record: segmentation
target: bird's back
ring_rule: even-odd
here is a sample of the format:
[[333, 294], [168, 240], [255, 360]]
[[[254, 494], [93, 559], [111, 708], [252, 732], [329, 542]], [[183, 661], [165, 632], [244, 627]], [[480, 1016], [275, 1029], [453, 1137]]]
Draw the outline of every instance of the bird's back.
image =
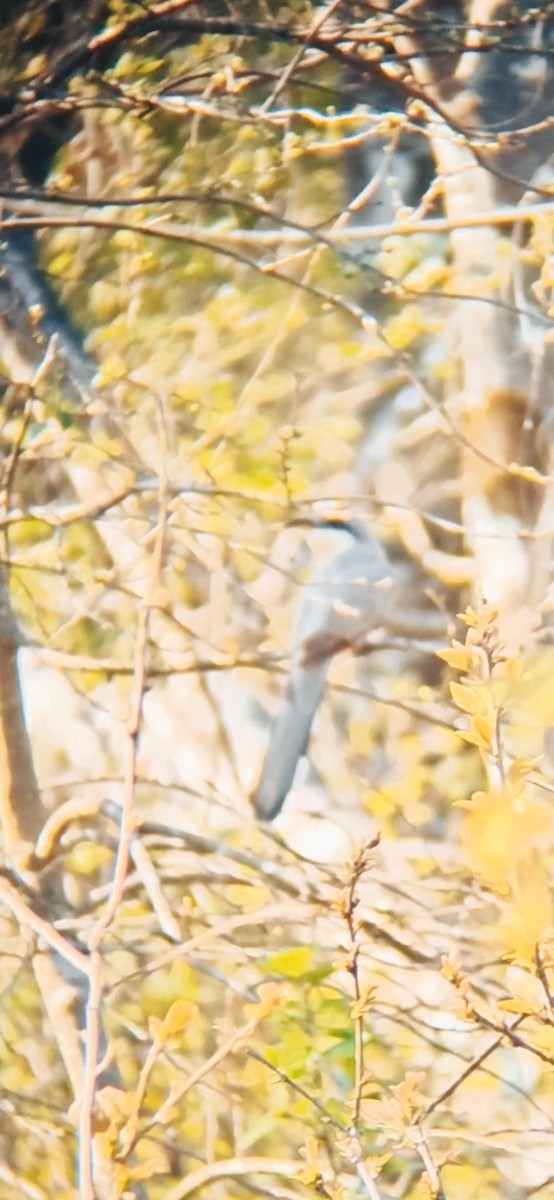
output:
[[381, 625], [388, 609], [396, 602], [396, 587], [389, 560], [377, 539], [367, 534], [362, 538], [356, 538], [347, 549], [343, 550], [324, 566], [316, 570], [306, 588], [301, 602], [295, 629], [293, 651], [298, 651], [315, 636], [324, 634], [347, 644], [358, 639], [377, 625]]

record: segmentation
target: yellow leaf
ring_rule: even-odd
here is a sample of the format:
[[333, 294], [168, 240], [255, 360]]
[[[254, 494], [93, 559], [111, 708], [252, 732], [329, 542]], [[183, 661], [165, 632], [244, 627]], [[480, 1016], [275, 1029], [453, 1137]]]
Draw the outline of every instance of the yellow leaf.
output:
[[398, 1105], [389, 1099], [382, 1100], [368, 1099], [361, 1102], [361, 1114], [366, 1125], [378, 1128], [387, 1128], [399, 1132], [403, 1131], [404, 1125]]
[[96, 1101], [99, 1111], [104, 1117], [109, 1119], [110, 1128], [116, 1128], [122, 1126], [135, 1109], [135, 1097], [132, 1091], [127, 1092], [112, 1086], [106, 1086], [98, 1091], [96, 1095]]
[[498, 1001], [497, 1007], [503, 1011], [516, 1014], [527, 1015], [536, 1014], [536, 1008], [522, 998], [513, 997]]
[[472, 729], [486, 748], [490, 747], [494, 732], [495, 726], [494, 720], [490, 717], [477, 714], [473, 719], [471, 725]]
[[524, 890], [532, 888], [533, 880], [524, 878], [529, 870], [529, 859], [535, 848], [539, 853], [544, 844], [545, 833], [549, 826], [549, 813], [542, 806], [524, 795], [520, 787], [507, 784], [503, 787], [474, 793], [470, 804], [461, 804], [468, 809], [462, 828], [462, 838], [467, 858], [473, 869], [493, 887], [505, 893], [507, 881], [518, 880], [522, 872], [522, 882], [519, 886], [523, 901]]
[[371, 1177], [375, 1179], [380, 1174], [382, 1167], [388, 1163], [392, 1157], [392, 1150], [391, 1152], [380, 1154], [382, 1155], [369, 1156], [364, 1160], [364, 1164]]
[[262, 907], [270, 901], [272, 894], [269, 888], [265, 882], [261, 882], [256, 884], [244, 883], [230, 884], [228, 891], [229, 902], [235, 905], [242, 913], [253, 912]]
[[542, 759], [542, 755], [531, 758], [522, 758], [516, 759], [510, 767], [508, 773], [508, 780], [515, 786], [519, 785], [527, 779], [531, 772], [535, 771], [540, 766]]
[[107, 865], [112, 858], [113, 853], [110, 847], [88, 841], [82, 841], [75, 844], [70, 850], [66, 860], [67, 867], [73, 874], [81, 876], [91, 875]]
[[92, 286], [89, 291], [89, 305], [94, 316], [98, 318], [102, 321], [106, 321], [114, 315], [121, 306], [121, 301], [119, 289], [113, 285], [103, 280], [97, 280]]
[[299, 1175], [299, 1180], [306, 1186], [314, 1185], [320, 1177], [321, 1173], [319, 1165], [319, 1145], [317, 1139], [310, 1135], [307, 1135], [304, 1146], [300, 1152], [306, 1163], [306, 1165]]
[[249, 1004], [245, 1005], [245, 1013], [249, 1019], [260, 1020], [271, 1014], [282, 1001], [283, 997], [283, 988], [274, 982], [268, 982], [259, 985], [257, 990], [260, 1000], [258, 1004]]
[[401, 1112], [405, 1122], [410, 1123], [425, 1101], [420, 1089], [421, 1085], [425, 1082], [426, 1076], [425, 1072], [407, 1072], [405, 1077], [399, 1084], [392, 1087], [391, 1091], [400, 1107]]
[[377, 994], [377, 989], [373, 987], [369, 987], [359, 999], [352, 1004], [351, 1011], [351, 1016], [354, 1021], [358, 1019], [370, 1010]]
[[313, 955], [310, 946], [297, 946], [270, 957], [266, 962], [266, 969], [272, 973], [279, 973], [290, 978], [301, 978], [313, 965]]
[[160, 1029], [158, 1035], [159, 1039], [164, 1041], [182, 1032], [196, 1011], [195, 1006], [188, 1001], [180, 999], [175, 1001], [169, 1009], [160, 1025]]
[[518, 682], [521, 680], [524, 670], [523, 662], [519, 659], [513, 657], [506, 660], [507, 661], [503, 664], [505, 673], [510, 683]]
[[491, 700], [490, 693], [481, 686], [477, 685], [473, 686], [468, 686], [455, 682], [451, 682], [449, 686], [453, 701], [460, 710], [472, 716], [479, 714], [485, 716], [489, 715], [491, 710]]
[[[474, 732], [468, 731], [459, 731], [459, 737], [464, 741], [471, 745], [473, 745], [484, 751], [486, 751], [489, 747], [489, 743], [484, 741], [480, 735]], [[457, 806], [463, 807], [465, 805], [469, 806], [469, 802], [461, 801], [457, 802]]]
[[543, 1053], [549, 1056], [552, 1062], [554, 1062], [554, 1028], [547, 1026], [543, 1026], [532, 1033], [534, 1035], [529, 1039], [531, 1046], [533, 1046]]
[[69, 251], [65, 251], [60, 253], [50, 260], [48, 264], [48, 272], [50, 275], [61, 276], [65, 275], [73, 266], [75, 260], [73, 252]]
[[127, 375], [128, 366], [125, 360], [121, 354], [114, 352], [103, 361], [97, 376], [97, 381], [99, 386], [105, 386], [122, 379]]
[[491, 626], [498, 619], [498, 609], [485, 603], [478, 611], [474, 610], [472, 606], [468, 606], [464, 612], [458, 614], [459, 618], [471, 629], [483, 631]]
[[512, 899], [506, 910], [506, 914], [499, 928], [499, 934], [511, 955], [530, 964], [534, 963], [536, 950], [552, 921], [552, 906], [548, 879], [543, 865], [537, 856], [528, 855], [525, 860], [520, 859], [517, 875], [512, 888]]
[[407, 304], [400, 313], [390, 319], [387, 323], [384, 331], [387, 343], [394, 349], [401, 350], [408, 348], [424, 330], [424, 326], [420, 308], [415, 304]]
[[466, 672], [470, 669], [472, 662], [472, 652], [460, 643], [454, 642], [451, 648], [436, 652], [437, 656], [447, 663], [451, 667], [462, 672]]
[[441, 975], [450, 983], [455, 987], [459, 995], [463, 996], [467, 994], [469, 990], [469, 980], [465, 977], [457, 963], [444, 955], [441, 961]]

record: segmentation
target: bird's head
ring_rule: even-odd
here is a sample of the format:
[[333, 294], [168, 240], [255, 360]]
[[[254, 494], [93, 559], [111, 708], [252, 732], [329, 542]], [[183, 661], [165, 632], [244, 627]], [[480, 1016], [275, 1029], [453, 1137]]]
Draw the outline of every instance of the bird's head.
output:
[[342, 516], [335, 514], [320, 516], [296, 517], [289, 523], [290, 527], [299, 527], [333, 533], [342, 534], [359, 541], [367, 541], [371, 536], [366, 524], [359, 518], [346, 514]]

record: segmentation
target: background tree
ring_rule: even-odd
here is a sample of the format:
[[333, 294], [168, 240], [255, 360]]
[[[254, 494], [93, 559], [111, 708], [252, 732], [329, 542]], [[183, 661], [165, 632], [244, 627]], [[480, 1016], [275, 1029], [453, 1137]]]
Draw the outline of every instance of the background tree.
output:
[[[498, 3], [288, 3], [94, 3], [5, 4], [0, 21], [0, 114], [2, 435], [0, 649], [3, 988], [0, 1009], [1, 1197], [316, 1196], [527, 1198], [553, 1196], [550, 1078], [553, 1052], [550, 765], [551, 307], [554, 6]], [[291, 623], [318, 547], [297, 519], [351, 511], [372, 525], [406, 575], [416, 621], [412, 633], [337, 659], [309, 749], [310, 763], [274, 829], [255, 825], [250, 800], [286, 677]]]

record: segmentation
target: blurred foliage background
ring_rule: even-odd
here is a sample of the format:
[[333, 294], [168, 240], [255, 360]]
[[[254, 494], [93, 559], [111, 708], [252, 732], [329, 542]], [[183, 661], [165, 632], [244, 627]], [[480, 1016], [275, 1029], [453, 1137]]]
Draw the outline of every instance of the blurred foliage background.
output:
[[[552, 129], [554, 11], [551, 4], [306, 2], [19, 0], [0, 15], [0, 380], [1, 390], [0, 767], [4, 864], [0, 872], [2, 963], [0, 1013], [0, 1197], [69, 1198], [293, 1197], [517, 1200], [554, 1198], [552, 851], [551, 445]], [[324, 515], [361, 517], [405, 576], [414, 628], [366, 653], [336, 655], [305, 763], [275, 825], [257, 824], [250, 801], [286, 682], [294, 617], [320, 550], [314, 531], [295, 522]]]

